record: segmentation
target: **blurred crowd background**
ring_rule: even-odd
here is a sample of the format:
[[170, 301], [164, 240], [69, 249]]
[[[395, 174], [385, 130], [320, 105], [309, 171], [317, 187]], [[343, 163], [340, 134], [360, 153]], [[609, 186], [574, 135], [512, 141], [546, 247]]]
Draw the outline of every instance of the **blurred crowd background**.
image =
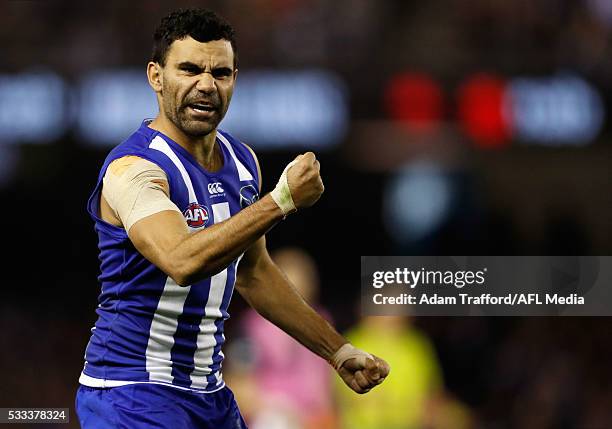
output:
[[162, 16], [177, 7], [209, 7], [227, 18], [237, 30], [240, 74], [234, 100], [222, 127], [256, 148], [262, 168], [264, 192], [271, 190], [284, 166], [301, 151], [314, 150], [321, 161], [326, 193], [315, 207], [288, 219], [268, 234], [268, 247], [308, 300], [357, 345], [388, 359], [394, 369], [387, 383], [366, 396], [351, 395], [325, 365], [256, 315], [235, 295], [227, 328], [226, 377], [252, 427], [272, 429], [608, 428], [612, 427], [612, 321], [608, 318], [362, 318], [359, 312], [359, 256], [404, 254], [515, 255], [609, 255], [612, 248], [612, 126], [612, 2], [608, 0], [384, 0], [277, 0], [81, 2], [76, 1], [4, 1], [0, 5], [0, 186], [4, 284], [0, 309], [0, 369], [3, 375], [0, 407], [71, 407], [99, 290], [96, 237], [84, 207], [105, 154], [157, 111], [154, 97], [146, 83], [145, 66], [150, 54], [152, 32]]

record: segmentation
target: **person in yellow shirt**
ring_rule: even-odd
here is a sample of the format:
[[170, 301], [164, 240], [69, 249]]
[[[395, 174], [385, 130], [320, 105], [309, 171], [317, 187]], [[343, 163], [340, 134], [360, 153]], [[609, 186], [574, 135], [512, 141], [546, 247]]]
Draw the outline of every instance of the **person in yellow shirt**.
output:
[[466, 428], [470, 426], [468, 413], [462, 405], [449, 402], [444, 392], [441, 370], [433, 346], [427, 337], [411, 325], [409, 317], [386, 316], [382, 317], [366, 317], [345, 335], [356, 346], [369, 350], [375, 354], [383, 354], [393, 369], [393, 376], [388, 378], [385, 385], [365, 395], [352, 394], [341, 388], [341, 383], [337, 381], [335, 387], [342, 429], [408, 429], [428, 427], [447, 427], [440, 418], [442, 414], [453, 411], [453, 428]]

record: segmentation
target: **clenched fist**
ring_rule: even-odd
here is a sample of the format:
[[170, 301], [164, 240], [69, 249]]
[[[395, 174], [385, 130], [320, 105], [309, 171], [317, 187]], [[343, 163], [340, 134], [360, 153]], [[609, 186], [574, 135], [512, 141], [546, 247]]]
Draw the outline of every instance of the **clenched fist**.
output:
[[377, 357], [355, 347], [351, 343], [346, 343], [337, 350], [331, 358], [330, 362], [347, 385], [356, 392], [361, 394], [369, 392], [372, 388], [383, 382], [390, 372], [390, 368], [387, 362]]
[[309, 152], [298, 156], [294, 161], [295, 163], [287, 170], [287, 179], [291, 193], [296, 209], [310, 207], [319, 199], [324, 190], [324, 186], [320, 174], [320, 164], [313, 152]]
[[386, 361], [375, 356], [372, 356], [374, 359], [366, 358], [364, 363], [355, 358], [347, 360], [337, 371], [340, 376], [343, 380], [351, 389], [360, 394], [368, 393], [374, 387], [382, 383], [389, 373], [390, 368]]
[[271, 194], [273, 199], [281, 209], [285, 215], [293, 212], [301, 208], [306, 208], [312, 206], [320, 197], [324, 190], [323, 183], [320, 174], [320, 165], [313, 152], [308, 152], [304, 154], [297, 156], [292, 162], [287, 165], [280, 178], [278, 183]]

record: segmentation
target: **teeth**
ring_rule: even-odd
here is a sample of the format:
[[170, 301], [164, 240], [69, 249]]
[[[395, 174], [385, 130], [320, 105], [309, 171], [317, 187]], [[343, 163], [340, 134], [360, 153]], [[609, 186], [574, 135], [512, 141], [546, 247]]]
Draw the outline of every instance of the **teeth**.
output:
[[192, 106], [195, 110], [204, 111], [211, 111], [213, 107], [201, 105], [194, 105]]

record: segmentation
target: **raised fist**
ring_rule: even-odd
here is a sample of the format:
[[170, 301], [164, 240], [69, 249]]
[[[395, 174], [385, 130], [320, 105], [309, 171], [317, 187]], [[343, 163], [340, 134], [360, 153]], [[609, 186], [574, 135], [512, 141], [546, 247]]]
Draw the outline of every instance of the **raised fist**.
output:
[[320, 165], [313, 152], [309, 152], [298, 156], [291, 162], [287, 166], [283, 172], [276, 187], [271, 194], [274, 200], [281, 209], [285, 215], [293, 212], [298, 209], [312, 206], [320, 197], [324, 190], [324, 188], [320, 174]]
[[302, 208], [310, 207], [319, 199], [324, 190], [324, 186], [320, 174], [320, 164], [313, 152], [308, 152], [299, 156], [292, 162], [296, 162], [287, 170], [287, 179], [292, 198], [297, 209]]

